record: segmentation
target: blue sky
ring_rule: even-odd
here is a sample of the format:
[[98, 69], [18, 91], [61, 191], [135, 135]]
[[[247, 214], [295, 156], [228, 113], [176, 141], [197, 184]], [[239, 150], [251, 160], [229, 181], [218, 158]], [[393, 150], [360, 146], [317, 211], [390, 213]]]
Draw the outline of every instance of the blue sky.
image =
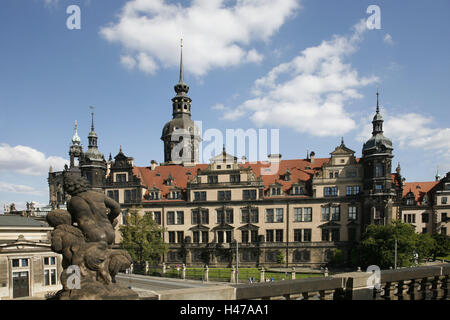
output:
[[[394, 166], [399, 161], [407, 181], [432, 181], [438, 169], [441, 175], [450, 170], [449, 84], [450, 66], [450, 23], [448, 16], [450, 4], [447, 0], [425, 1], [281, 0], [276, 2], [265, 0], [241, 1], [199, 0], [195, 1], [141, 0], [2, 0], [0, 9], [0, 213], [4, 205], [15, 201], [22, 208], [27, 201], [48, 204], [47, 172], [50, 165], [59, 170], [67, 159], [75, 119], [79, 125], [79, 134], [85, 147], [90, 127], [90, 105], [95, 106], [95, 120], [100, 150], [106, 157], [119, 151], [119, 147], [140, 166], [149, 165], [151, 160], [163, 161], [162, 127], [171, 117], [171, 99], [174, 95], [173, 86], [178, 80], [179, 38], [184, 38], [185, 80], [190, 87], [193, 119], [202, 121], [203, 131], [214, 128], [223, 132], [227, 129], [280, 129], [280, 151], [284, 159], [305, 158], [307, 150], [315, 151], [317, 157], [328, 157], [344, 136], [345, 144], [361, 156], [362, 142], [371, 135], [370, 122], [375, 110], [377, 87], [385, 123], [385, 135], [394, 140]], [[66, 27], [67, 7], [75, 4], [81, 8], [81, 30], [70, 30]], [[365, 22], [372, 14], [365, 12], [370, 5], [378, 5], [381, 11], [381, 29], [366, 29]]]

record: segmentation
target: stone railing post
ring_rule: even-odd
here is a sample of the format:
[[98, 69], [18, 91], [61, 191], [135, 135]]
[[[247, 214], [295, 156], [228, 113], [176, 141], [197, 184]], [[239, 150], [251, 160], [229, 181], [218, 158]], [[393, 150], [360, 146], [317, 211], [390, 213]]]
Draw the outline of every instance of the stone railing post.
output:
[[265, 271], [263, 266], [260, 271], [260, 282], [265, 282]]
[[186, 278], [186, 267], [184, 263], [182, 266], [182, 274], [181, 276], [184, 281]]
[[147, 275], [149, 272], [149, 262], [147, 261], [145, 261], [145, 274]]
[[230, 278], [230, 282], [232, 283], [236, 283], [236, 271], [234, 266], [232, 266], [231, 271]]
[[162, 274], [164, 275], [166, 272], [166, 265], [164, 261], [162, 264]]
[[133, 274], [134, 266], [133, 262], [132, 265], [131, 263], [129, 270], [130, 268], [130, 274]]
[[334, 290], [321, 290], [323, 291], [319, 291], [319, 296], [320, 300], [333, 300]]
[[406, 297], [407, 299], [406, 291], [408, 290], [409, 286], [410, 285], [408, 285], [410, 281], [406, 280], [402, 280], [397, 283], [397, 291], [396, 295], [398, 300], [405, 300]]
[[384, 293], [382, 297], [387, 300], [394, 300], [395, 295], [395, 283], [391, 282], [387, 282], [384, 287]]
[[445, 277], [446, 276], [436, 276], [432, 281], [432, 287], [431, 289], [433, 294], [432, 295], [432, 299], [435, 300], [439, 300], [443, 298], [444, 296], [443, 282], [446, 280]]
[[412, 279], [409, 285], [408, 293], [409, 295], [409, 299], [412, 300], [418, 300], [420, 293], [420, 280], [418, 279]]
[[324, 277], [328, 277], [329, 273], [328, 275], [328, 269], [329, 268], [325, 267], [324, 272]]
[[292, 269], [292, 278], [290, 279], [295, 280], [296, 278], [296, 270], [294, 266]]
[[207, 282], [209, 281], [209, 268], [206, 264], [205, 268], [204, 281]]

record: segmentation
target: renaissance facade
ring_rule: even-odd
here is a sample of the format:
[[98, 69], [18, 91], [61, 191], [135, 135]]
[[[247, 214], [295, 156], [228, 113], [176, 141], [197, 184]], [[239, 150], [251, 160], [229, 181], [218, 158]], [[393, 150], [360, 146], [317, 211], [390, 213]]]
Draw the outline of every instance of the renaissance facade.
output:
[[[448, 234], [447, 214], [450, 210], [447, 200], [450, 196], [450, 173], [432, 182], [407, 183], [401, 174], [400, 164], [392, 174], [393, 145], [383, 132], [383, 121], [377, 96], [376, 112], [373, 121], [372, 137], [363, 145], [361, 158], [357, 158], [354, 151], [345, 145], [344, 140], [325, 158], [316, 158], [314, 151], [309, 153], [306, 159], [283, 159], [280, 154], [269, 155], [269, 162], [250, 163], [227, 153], [225, 149], [207, 164], [198, 163], [198, 145], [201, 139], [191, 116], [191, 100], [187, 95], [189, 87], [184, 81], [181, 59], [179, 81], [174, 88], [177, 95], [172, 99], [173, 119], [163, 126], [161, 139], [164, 144], [164, 163], [159, 164], [154, 161], [147, 167], [134, 166], [132, 158], [125, 155], [121, 148], [116, 156], [106, 161], [97, 148], [97, 135], [94, 130], [94, 121], [89, 136], [89, 148], [84, 154], [76, 129], [69, 152], [71, 160], [68, 170], [77, 171], [88, 179], [94, 188], [106, 194], [121, 204], [122, 212], [119, 222], [124, 223], [129, 210], [136, 207], [142, 215], [149, 214], [164, 230], [162, 237], [169, 245], [169, 251], [161, 260], [170, 264], [225, 266], [235, 263], [235, 250], [238, 245], [240, 266], [321, 266], [332, 260], [338, 250], [348, 260], [351, 250], [368, 224], [386, 225], [396, 218], [415, 225], [417, 232], [441, 233]], [[49, 172], [50, 201], [53, 206], [63, 205], [66, 199], [59, 172]], [[175, 150], [180, 139], [186, 148]], [[116, 242], [121, 240], [117, 232]], [[78, 164], [73, 160], [78, 157]]]

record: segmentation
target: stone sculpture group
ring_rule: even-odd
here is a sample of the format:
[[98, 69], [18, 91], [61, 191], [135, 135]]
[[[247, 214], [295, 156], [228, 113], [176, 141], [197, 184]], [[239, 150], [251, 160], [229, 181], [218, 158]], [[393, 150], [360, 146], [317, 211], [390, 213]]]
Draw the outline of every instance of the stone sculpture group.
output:
[[120, 206], [117, 202], [103, 194], [89, 189], [89, 184], [85, 178], [66, 171], [64, 175], [64, 188], [66, 193], [70, 195], [70, 199], [67, 204], [67, 210], [54, 210], [48, 214], [47, 220], [50, 225], [55, 228], [51, 235], [52, 241], [52, 249], [63, 256], [62, 264], [63, 270], [61, 277], [63, 288], [56, 294], [55, 299], [65, 300], [69, 299], [86, 300], [137, 299], [137, 294], [130, 289], [118, 285], [115, 280], [116, 274], [129, 268], [132, 262], [130, 255], [127, 251], [112, 248], [115, 238], [114, 227], [118, 224], [116, 219], [120, 212]]

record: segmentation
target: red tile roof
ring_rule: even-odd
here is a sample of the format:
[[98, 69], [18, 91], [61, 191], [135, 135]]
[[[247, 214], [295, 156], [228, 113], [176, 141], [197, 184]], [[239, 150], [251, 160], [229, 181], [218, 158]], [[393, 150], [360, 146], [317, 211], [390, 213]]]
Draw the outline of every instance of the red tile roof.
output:
[[[310, 180], [316, 171], [329, 162], [330, 158], [316, 158], [312, 164], [309, 160], [302, 159], [284, 160], [279, 161], [279, 168], [275, 173], [264, 171], [269, 168], [270, 164], [261, 162], [240, 164], [243, 168], [251, 168], [257, 178], [262, 177], [265, 186], [265, 190], [268, 190], [270, 186], [276, 182], [282, 185], [284, 193], [288, 191], [291, 187], [300, 180], [304, 182]], [[198, 170], [203, 170], [207, 168], [209, 164], [199, 164], [192, 167], [185, 167], [181, 165], [177, 165], [157, 166], [154, 171], [149, 167], [133, 167], [133, 174], [141, 179], [141, 183], [149, 189], [156, 187], [161, 190], [161, 194], [163, 201], [172, 188], [177, 187], [182, 189], [186, 189], [188, 180], [192, 180], [197, 174]], [[291, 175], [289, 182], [283, 179], [288, 168]], [[173, 183], [170, 187], [165, 183], [170, 175], [173, 177]]]
[[415, 200], [419, 205], [422, 203], [424, 195], [430, 192], [438, 183], [439, 185], [439, 181], [434, 181], [432, 182], [405, 182], [403, 187], [403, 191], [402, 198], [405, 198], [408, 193], [411, 192], [414, 194]]

